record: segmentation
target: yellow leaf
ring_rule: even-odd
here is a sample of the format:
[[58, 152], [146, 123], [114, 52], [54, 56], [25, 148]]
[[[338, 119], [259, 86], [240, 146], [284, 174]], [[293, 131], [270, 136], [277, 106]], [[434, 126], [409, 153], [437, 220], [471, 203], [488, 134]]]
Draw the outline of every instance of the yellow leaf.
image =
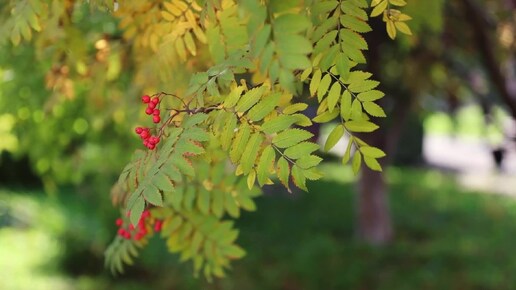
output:
[[180, 58], [184, 61], [186, 61], [187, 56], [184, 42], [182, 38], [178, 38], [175, 43], [176, 50]]
[[387, 7], [388, 3], [387, 0], [383, 0], [376, 6], [375, 6], [371, 13], [371, 17], [375, 17], [379, 15], [384, 12]]
[[166, 11], [161, 11], [161, 14], [164, 19], [168, 21], [172, 21], [171, 22], [175, 20], [176, 19], [174, 15]]
[[402, 22], [395, 22], [394, 24], [397, 29], [401, 32], [408, 35], [412, 35], [412, 33], [409, 27], [406, 23]]
[[394, 24], [394, 22], [389, 19], [388, 19], [386, 23], [386, 29], [388, 34], [391, 39], [395, 39], [396, 35], [396, 28]]
[[186, 46], [190, 53], [194, 56], [196, 55], [196, 46], [191, 33], [190, 32], [186, 32], [184, 36], [184, 41], [186, 45]]
[[173, 15], [178, 16], [182, 15], [182, 11], [176, 6], [173, 4], [169, 2], [165, 2], [163, 3], [166, 9], [173, 14]]

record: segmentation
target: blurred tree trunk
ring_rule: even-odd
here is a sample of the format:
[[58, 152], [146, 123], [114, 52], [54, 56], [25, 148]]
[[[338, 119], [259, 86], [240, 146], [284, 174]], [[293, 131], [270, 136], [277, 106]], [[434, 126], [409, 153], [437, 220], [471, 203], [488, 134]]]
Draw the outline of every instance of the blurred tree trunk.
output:
[[[357, 230], [359, 238], [368, 243], [374, 245], [382, 245], [387, 243], [393, 238], [393, 230], [388, 200], [388, 187], [384, 178], [383, 173], [372, 171], [363, 165], [358, 184], [357, 207]], [[382, 22], [372, 20], [373, 32], [369, 33], [367, 40], [369, 44], [368, 57], [368, 63], [369, 69], [377, 79], [380, 75], [380, 47], [386, 40], [385, 32], [382, 28]], [[388, 135], [383, 124], [381, 129], [372, 134], [368, 134], [361, 136], [368, 144], [385, 150]], [[382, 166], [386, 166], [386, 162], [383, 162]]]
[[508, 81], [506, 77], [502, 72], [499, 61], [497, 60], [495, 52], [496, 43], [492, 40], [492, 36], [488, 33], [494, 33], [496, 30], [495, 24], [491, 23], [488, 17], [480, 5], [475, 0], [462, 0], [466, 18], [475, 32], [474, 34], [475, 42], [491, 80], [499, 92], [502, 99], [508, 108], [512, 116], [516, 119], [516, 95], [508, 89]]
[[[388, 187], [384, 178], [383, 173], [370, 170], [364, 166], [361, 173], [358, 183], [358, 195], [357, 199], [358, 203], [358, 234], [361, 239], [370, 244], [375, 245], [381, 245], [390, 241], [393, 236], [393, 230], [388, 200]], [[383, 148], [379, 143], [386, 139], [384, 134], [378, 133], [371, 137], [363, 137], [370, 145]], [[386, 164], [382, 164], [384, 167]]]

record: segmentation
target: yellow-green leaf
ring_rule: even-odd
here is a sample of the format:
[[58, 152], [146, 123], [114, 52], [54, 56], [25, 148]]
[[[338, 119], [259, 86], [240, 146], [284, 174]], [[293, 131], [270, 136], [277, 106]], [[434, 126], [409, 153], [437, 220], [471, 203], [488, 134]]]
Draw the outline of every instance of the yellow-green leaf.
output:
[[376, 159], [368, 156], [364, 156], [364, 161], [367, 166], [368, 167], [372, 170], [381, 172], [382, 170], [381, 166]]
[[359, 171], [362, 160], [362, 156], [360, 152], [358, 151], [356, 151], [353, 157], [352, 164], [352, 168], [355, 175], [357, 175]]
[[328, 101], [328, 105], [329, 111], [333, 111], [341, 96], [341, 86], [338, 82], [334, 82], [329, 92], [327, 97]]
[[327, 152], [337, 144], [344, 134], [345, 130], [344, 126], [341, 124], [339, 124], [332, 130], [327, 139], [324, 148], [324, 150]]
[[365, 111], [370, 115], [374, 117], [386, 117], [386, 115], [384, 111], [380, 106], [373, 102], [363, 102], [362, 104]]

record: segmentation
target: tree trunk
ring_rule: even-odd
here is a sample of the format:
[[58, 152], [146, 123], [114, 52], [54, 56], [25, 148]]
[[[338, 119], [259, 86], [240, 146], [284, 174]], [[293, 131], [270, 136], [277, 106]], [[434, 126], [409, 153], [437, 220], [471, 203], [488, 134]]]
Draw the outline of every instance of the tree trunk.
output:
[[[364, 165], [358, 181], [357, 204], [357, 233], [359, 238], [372, 245], [381, 245], [385, 244], [391, 240], [393, 236], [393, 230], [390, 213], [387, 194], [388, 190], [387, 185], [381, 172], [375, 172], [365, 167]], [[380, 59], [379, 50], [381, 45], [387, 40], [383, 29], [380, 29], [383, 25], [381, 21], [377, 22], [374, 18], [371, 22], [374, 31], [366, 36], [369, 44], [368, 59], [369, 70], [378, 78], [380, 70]], [[386, 144], [386, 135], [383, 127], [380, 131], [361, 136], [363, 140], [372, 146], [384, 148]]]
[[359, 192], [358, 197], [358, 234], [361, 239], [370, 244], [375, 245], [382, 245], [392, 240], [393, 232], [388, 203], [387, 192], [387, 187], [382, 173], [363, 168], [358, 185]]

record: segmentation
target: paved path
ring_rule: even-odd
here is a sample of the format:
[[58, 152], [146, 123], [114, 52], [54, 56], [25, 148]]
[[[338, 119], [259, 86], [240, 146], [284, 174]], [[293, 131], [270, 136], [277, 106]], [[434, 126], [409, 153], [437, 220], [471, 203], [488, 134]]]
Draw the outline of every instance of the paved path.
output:
[[506, 153], [502, 166], [502, 170], [497, 170], [492, 157], [491, 148], [488, 143], [475, 139], [456, 138], [449, 136], [431, 136], [424, 137], [423, 153], [426, 161], [430, 165], [451, 170], [457, 173], [457, 181], [466, 188], [490, 193], [509, 195], [516, 197], [516, 149], [514, 148]]
[[[505, 157], [502, 170], [497, 170], [492, 157], [491, 148], [488, 143], [478, 139], [471, 139], [448, 136], [441, 136], [432, 135], [424, 137], [423, 148], [423, 154], [426, 162], [431, 166], [455, 173], [459, 184], [470, 190], [497, 194], [510, 195], [516, 197], [516, 148], [508, 151]], [[339, 156], [343, 156], [347, 144], [347, 140], [342, 140], [330, 151]], [[326, 140], [323, 136], [322, 140]]]

